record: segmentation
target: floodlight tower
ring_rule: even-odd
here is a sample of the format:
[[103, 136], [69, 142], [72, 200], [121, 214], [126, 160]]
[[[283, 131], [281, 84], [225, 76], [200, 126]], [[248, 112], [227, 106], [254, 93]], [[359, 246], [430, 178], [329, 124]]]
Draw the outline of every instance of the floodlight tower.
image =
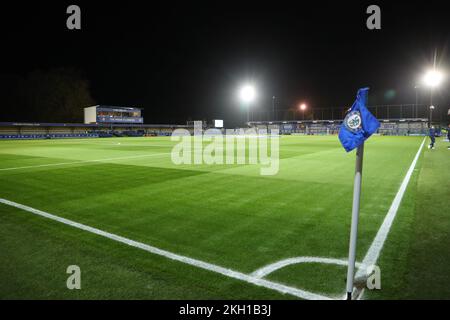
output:
[[443, 73], [434, 68], [426, 72], [423, 78], [423, 83], [430, 88], [430, 97], [429, 118], [429, 122], [428, 126], [431, 127], [432, 117], [432, 113], [435, 108], [433, 104], [433, 90], [439, 86], [442, 82], [444, 78], [444, 77]]
[[273, 96], [272, 99], [272, 105], [273, 116], [272, 118], [274, 122], [276, 120], [275, 111], [275, 104], [276, 96]]
[[421, 88], [421, 86], [417, 84], [414, 86], [415, 92], [415, 112], [413, 112], [413, 116], [416, 118], [418, 118], [418, 109], [419, 91]]
[[304, 114], [307, 108], [307, 105], [305, 103], [301, 103], [299, 106], [300, 111], [301, 109], [302, 115], [302, 120], [304, 120]]
[[255, 100], [256, 94], [255, 88], [252, 85], [248, 84], [243, 86], [240, 90], [239, 96], [241, 101], [243, 102], [247, 110], [247, 123], [249, 122], [249, 118], [250, 104]]

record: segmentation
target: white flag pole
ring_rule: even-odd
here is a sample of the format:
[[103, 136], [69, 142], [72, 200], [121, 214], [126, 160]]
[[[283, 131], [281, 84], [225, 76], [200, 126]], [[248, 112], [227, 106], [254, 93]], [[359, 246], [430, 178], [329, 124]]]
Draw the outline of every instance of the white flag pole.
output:
[[357, 235], [360, 204], [361, 185], [362, 175], [363, 156], [364, 150], [364, 142], [357, 148], [356, 157], [356, 161], [354, 181], [353, 203], [352, 208], [352, 216], [349, 249], [348, 265], [347, 278], [346, 288], [347, 294], [347, 300], [351, 300], [352, 298], [354, 275], [356, 256]]

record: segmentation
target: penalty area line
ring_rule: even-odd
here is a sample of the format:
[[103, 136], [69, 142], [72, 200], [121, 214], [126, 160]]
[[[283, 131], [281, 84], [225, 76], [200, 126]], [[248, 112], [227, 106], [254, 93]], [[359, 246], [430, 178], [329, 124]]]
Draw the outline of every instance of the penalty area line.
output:
[[79, 229], [122, 243], [132, 247], [138, 248], [151, 253], [157, 255], [186, 264], [210, 271], [251, 284], [270, 289], [285, 294], [289, 294], [303, 299], [312, 300], [331, 300], [331, 298], [310, 292], [285, 285], [246, 274], [230, 269], [206, 262], [170, 252], [162, 249], [139, 242], [111, 233], [83, 224], [64, 218], [24, 205], [15, 202], [0, 198], [0, 203], [23, 210], [42, 217]]

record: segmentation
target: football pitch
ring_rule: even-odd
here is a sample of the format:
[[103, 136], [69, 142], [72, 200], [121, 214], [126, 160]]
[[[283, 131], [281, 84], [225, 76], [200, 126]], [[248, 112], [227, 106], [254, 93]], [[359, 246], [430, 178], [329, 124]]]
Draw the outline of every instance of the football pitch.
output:
[[[343, 151], [336, 136], [281, 136], [280, 141], [280, 162], [278, 175], [260, 176], [259, 165], [174, 165], [171, 160], [171, 150], [176, 143], [165, 137], [14, 141], [0, 141], [0, 299], [287, 299], [342, 298], [345, 292], [346, 264], [351, 216], [355, 154]], [[449, 150], [439, 137], [435, 150], [420, 149], [425, 137], [376, 137], [366, 141], [357, 253], [357, 261], [362, 262], [380, 230], [409, 170], [411, 174], [392, 224], [382, 230], [388, 235], [377, 251], [379, 256], [376, 262], [381, 271], [381, 290], [365, 290], [363, 299], [450, 299], [450, 195]], [[68, 290], [66, 268], [75, 264], [81, 268], [81, 290]]]

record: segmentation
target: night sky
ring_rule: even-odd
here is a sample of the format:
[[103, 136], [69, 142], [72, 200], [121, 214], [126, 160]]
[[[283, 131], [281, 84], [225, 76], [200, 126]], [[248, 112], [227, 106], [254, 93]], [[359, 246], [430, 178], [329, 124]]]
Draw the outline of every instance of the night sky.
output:
[[[3, 5], [0, 26], [2, 58], [0, 65], [2, 73], [26, 74], [32, 70], [59, 67], [75, 67], [81, 69], [90, 83], [91, 94], [98, 104], [144, 107], [145, 123], [185, 123], [187, 119], [225, 119], [226, 126], [238, 124], [244, 117], [235, 96], [239, 86], [248, 81], [254, 82], [259, 93], [255, 108], [269, 111], [272, 107], [272, 96], [277, 96], [277, 108], [289, 108], [304, 100], [311, 108], [344, 106], [352, 104], [357, 88], [364, 86], [371, 87], [369, 101], [371, 105], [415, 103], [415, 85], [425, 70], [432, 65], [434, 53], [437, 52], [437, 66], [450, 74], [450, 14], [444, 2], [416, 1], [366, 2], [362, 1], [309, 1], [305, 5], [300, 1], [292, 2], [192, 1], [174, 2], [132, 1], [109, 2], [103, 1], [37, 1], [32, 4]], [[77, 4], [81, 7], [82, 27], [80, 31], [66, 29], [66, 9], [69, 4]], [[366, 9], [369, 4], [378, 4], [381, 8], [382, 29], [371, 31], [366, 28]], [[443, 109], [450, 108], [449, 79], [435, 94], [435, 104]], [[421, 90], [420, 102], [428, 102], [429, 91]]]

